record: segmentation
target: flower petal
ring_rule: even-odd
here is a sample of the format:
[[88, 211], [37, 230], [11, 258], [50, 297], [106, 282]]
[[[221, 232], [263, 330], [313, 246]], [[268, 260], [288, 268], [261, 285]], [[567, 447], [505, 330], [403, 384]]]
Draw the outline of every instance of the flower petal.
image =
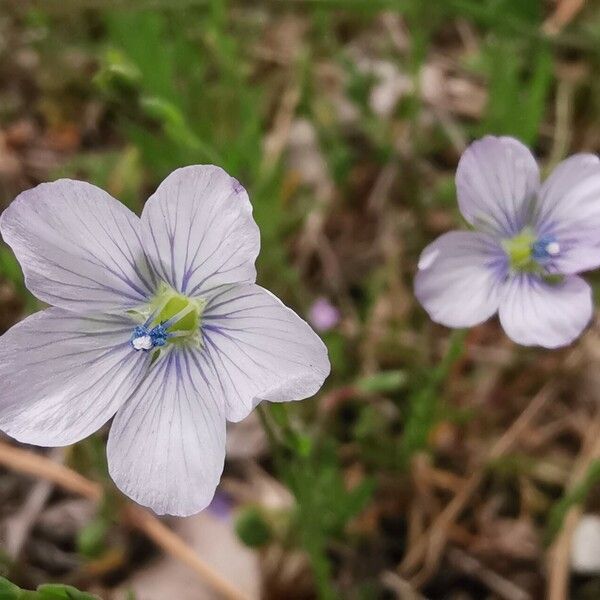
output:
[[540, 181], [539, 170], [535, 159], [527, 147], [515, 139], [508, 137], [485, 136], [468, 147], [460, 159], [456, 175], [456, 182], [459, 207], [463, 215], [468, 222], [484, 231], [505, 237], [516, 235], [527, 223], [532, 199], [538, 190]]
[[153, 509], [156, 513], [187, 516], [202, 510], [211, 502], [223, 468], [225, 452], [225, 418], [223, 400], [215, 390], [205, 384], [205, 377], [199, 364], [189, 349], [174, 349], [156, 362], [138, 389], [116, 415], [109, 436], [107, 448], [110, 475], [122, 491], [137, 502]]
[[226, 286], [216, 292], [209, 302], [204, 315], [202, 328], [203, 338], [202, 359], [210, 366], [211, 379], [221, 390], [226, 402], [227, 420], [240, 421], [262, 400], [277, 401], [288, 401], [304, 399], [313, 395], [320, 389], [330, 370], [326, 347], [310, 326], [269, 292], [254, 284], [237, 286]]
[[71, 310], [102, 311], [133, 307], [142, 303], [152, 290], [153, 279], [141, 245], [139, 230], [139, 220], [129, 209], [102, 190], [84, 182], [63, 179], [50, 183], [44, 183], [19, 195], [4, 212], [0, 220], [0, 227], [4, 240], [11, 246], [23, 268], [28, 288], [45, 302]]
[[507, 258], [502, 249], [490, 235], [471, 232], [454, 231], [444, 234], [424, 249], [419, 260], [419, 270], [415, 279], [415, 291], [416, 297], [435, 322], [451, 327], [469, 327], [485, 321], [497, 311], [499, 305], [501, 285], [508, 271]]
[[74, 443], [88, 436], [110, 419], [142, 378], [149, 358], [145, 353], [136, 353], [129, 344], [132, 327], [130, 319], [113, 316], [83, 317], [55, 307], [29, 316], [0, 337], [0, 429], [21, 442], [46, 446], [60, 446]]
[[252, 217], [252, 208], [245, 190], [237, 181], [220, 168], [215, 166], [198, 165], [177, 169], [166, 178], [147, 202], [142, 213], [142, 229], [145, 246], [159, 275], [175, 289], [191, 296], [201, 295], [222, 284], [255, 281], [256, 274], [254, 263], [259, 251], [260, 243], [259, 230]]
[[600, 266], [600, 159], [592, 154], [577, 154], [560, 163], [542, 186], [534, 217], [538, 236], [549, 236], [556, 239], [560, 246], [560, 255], [553, 259], [552, 266], [558, 273], [570, 274], [592, 269]]
[[577, 241], [575, 231], [572, 236], [568, 236], [564, 235], [557, 239], [561, 249], [559, 256], [553, 257], [547, 268], [550, 272], [568, 275], [575, 274], [594, 269], [600, 266], [600, 234], [595, 245], [591, 239], [589, 242]]
[[584, 280], [576, 276], [568, 276], [561, 283], [551, 284], [534, 275], [526, 274], [519, 274], [512, 277], [506, 282], [499, 310], [500, 321], [508, 336], [517, 343], [528, 346], [540, 346], [548, 348], [555, 348], [567, 345], [577, 338], [589, 323], [593, 310], [591, 288]]

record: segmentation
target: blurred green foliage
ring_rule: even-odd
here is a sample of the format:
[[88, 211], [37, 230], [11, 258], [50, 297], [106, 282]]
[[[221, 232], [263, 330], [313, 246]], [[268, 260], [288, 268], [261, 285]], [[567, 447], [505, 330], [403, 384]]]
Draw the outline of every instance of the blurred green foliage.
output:
[[39, 586], [36, 591], [23, 590], [6, 579], [0, 576], [0, 600], [99, 600], [97, 596], [82, 592], [71, 586], [59, 584], [44, 584]]
[[549, 514], [546, 527], [545, 538], [545, 542], [549, 545], [560, 531], [565, 517], [567, 513], [572, 507], [583, 504], [592, 490], [600, 484], [600, 459], [592, 462], [584, 476], [583, 481], [573, 489], [564, 494], [553, 506]]
[[449, 347], [445, 355], [438, 365], [422, 376], [417, 379], [418, 385], [408, 397], [405, 408], [404, 430], [399, 443], [399, 457], [400, 465], [406, 466], [414, 454], [427, 448], [430, 433], [440, 416], [439, 400], [441, 395], [441, 388], [449, 376], [452, 368], [463, 352], [466, 330], [455, 330], [451, 335]]
[[273, 539], [273, 534], [269, 522], [259, 507], [249, 506], [243, 509], [237, 517], [235, 526], [237, 535], [243, 543], [250, 547], [262, 547]]
[[369, 478], [364, 480], [350, 490], [346, 484], [333, 441], [329, 441], [312, 450], [306, 457], [291, 456], [279, 463], [279, 468], [283, 478], [295, 496], [297, 507], [294, 517], [296, 533], [312, 564], [320, 599], [333, 599], [339, 597], [332, 584], [331, 568], [327, 549], [331, 540], [342, 539], [347, 524], [354, 517], [369, 503], [375, 488], [375, 482]]
[[[233, 9], [245, 4], [223, 0], [135, 0], [122, 10], [112, 0], [47, 0], [24, 13], [31, 31], [58, 30], [62, 14], [74, 19], [76, 32], [47, 36], [36, 43], [48, 62], [68, 44], [94, 58], [95, 76], [78, 91], [104, 104], [116, 141], [107, 148], [77, 154], [52, 175], [85, 178], [111, 192], [139, 214], [144, 199], [171, 170], [190, 163], [216, 163], [235, 175], [249, 191], [263, 239], [258, 271], [262, 282], [305, 315], [316, 284], [300, 278], [290, 263], [290, 243], [315, 199], [302, 189], [293, 203], [279, 154], [266, 154], [264, 140], [273, 119], [274, 98], [289, 86], [299, 90], [297, 114], [313, 122], [330, 174], [348, 211], [366, 199], [353, 189], [356, 166], [365, 163], [380, 169], [393, 160], [403, 165], [403, 198], [421, 219], [424, 209], [454, 207], [455, 193], [452, 176], [442, 176], [432, 185], [413, 167], [422, 152], [441, 156], [451, 140], [447, 131], [436, 130], [426, 138], [420, 129], [420, 71], [448, 19], [464, 19], [481, 34], [481, 42], [465, 66], [472, 75], [485, 81], [489, 97], [481, 120], [459, 123], [464, 138], [490, 133], [515, 135], [535, 147], [556, 86], [555, 61], [558, 51], [585, 52], [596, 67], [600, 56], [600, 28], [591, 24], [547, 38], [541, 31], [544, 3], [539, 0], [313, 0], [302, 3], [258, 2], [258, 8], [299, 12], [307, 21], [309, 42], [295, 58], [285, 81], [266, 73], [256, 75], [250, 50], [258, 42], [261, 26], [260, 9], [243, 21], [232, 17]], [[432, 429], [451, 412], [444, 403], [445, 386], [463, 352], [465, 332], [455, 332], [439, 365], [419, 349], [392, 347], [396, 363], [366, 377], [357, 377], [360, 367], [359, 349], [367, 335], [362, 330], [351, 340], [338, 331], [325, 335], [334, 367], [328, 389], [348, 388], [353, 415], [335, 426], [321, 423], [314, 407], [275, 405], [262, 407], [260, 413], [272, 443], [277, 473], [294, 495], [296, 507], [282, 528], [280, 520], [251, 506], [238, 515], [237, 532], [245, 543], [256, 548], [279, 536], [287, 536], [286, 542], [300, 546], [309, 554], [321, 599], [338, 597], [332, 577], [331, 543], [343, 538], [353, 544], [347, 525], [376, 497], [381, 474], [404, 478], [416, 453], [429, 451]], [[382, 51], [412, 78], [413, 90], [393, 114], [400, 127], [375, 117], [368, 101], [374, 76], [360, 71], [342, 50], [338, 39], [384, 9], [400, 12], [411, 34], [410, 52], [400, 58], [390, 46]], [[327, 56], [346, 73], [345, 92], [360, 113], [360, 144], [332, 117], [333, 110], [321, 96], [313, 66], [321, 56]], [[365, 328], [389, 275], [377, 267], [349, 291], [361, 326]], [[86, 557], [97, 557], [104, 551], [114, 505], [107, 499], [92, 522], [79, 534], [78, 551]], [[0, 600], [31, 597], [42, 600], [92, 598], [63, 585], [25, 593], [3, 580]], [[595, 465], [583, 485], [557, 502], [550, 514], [548, 538], [555, 536], [569, 507], [583, 499], [599, 475]], [[74, 461], [84, 471], [105, 482], [106, 474], [97, 437], [77, 446]], [[364, 479], [349, 490], [340, 447], [349, 437], [366, 470]], [[13, 254], [0, 248], [0, 274], [34, 307]], [[410, 130], [416, 158], [404, 165], [396, 147], [398, 131]], [[419, 227], [406, 238], [409, 249], [422, 248], [431, 236], [426, 227]], [[84, 29], [71, 9], [92, 8], [94, 27]], [[373, 398], [382, 395], [396, 410], [391, 418]], [[387, 335], [398, 340], [406, 327], [401, 322]], [[341, 20], [340, 32], [335, 30], [335, 17]]]

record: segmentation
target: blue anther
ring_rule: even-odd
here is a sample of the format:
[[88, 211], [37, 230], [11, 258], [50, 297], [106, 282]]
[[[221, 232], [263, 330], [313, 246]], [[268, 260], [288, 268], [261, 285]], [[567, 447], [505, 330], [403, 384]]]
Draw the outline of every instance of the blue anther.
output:
[[135, 327], [131, 337], [131, 345], [137, 350], [149, 351], [155, 349], [153, 348], [164, 346], [169, 338], [169, 334], [162, 323], [150, 329], [147, 325], [139, 325]]
[[532, 257], [537, 261], [545, 261], [554, 257], [560, 253], [560, 246], [556, 239], [553, 236], [547, 235], [536, 240], [532, 245]]

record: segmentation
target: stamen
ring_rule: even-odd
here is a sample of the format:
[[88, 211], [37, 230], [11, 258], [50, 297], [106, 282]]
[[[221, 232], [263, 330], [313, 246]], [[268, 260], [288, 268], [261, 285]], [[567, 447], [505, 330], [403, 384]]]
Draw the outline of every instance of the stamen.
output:
[[532, 255], [535, 260], [539, 261], [543, 261], [559, 255], [561, 250], [560, 245], [553, 236], [543, 236], [535, 241], [532, 247]]
[[166, 284], [162, 284], [153, 299], [146, 305], [141, 307], [132, 313], [143, 317], [144, 323], [135, 327], [130, 340], [131, 345], [135, 350], [149, 352], [161, 347], [169, 342], [175, 344], [190, 344], [198, 346], [201, 344], [200, 329], [201, 317], [206, 304], [205, 300], [198, 298], [190, 298], [177, 292]]
[[147, 351], [153, 348], [153, 344], [152, 339], [150, 335], [144, 335], [132, 338], [131, 343], [135, 350], [143, 350]]
[[157, 347], [164, 346], [170, 336], [167, 332], [162, 324], [158, 324], [158, 325], [150, 329], [147, 325], [142, 325], [135, 327], [134, 331], [131, 338], [131, 344], [134, 349], [137, 350], [149, 351]]

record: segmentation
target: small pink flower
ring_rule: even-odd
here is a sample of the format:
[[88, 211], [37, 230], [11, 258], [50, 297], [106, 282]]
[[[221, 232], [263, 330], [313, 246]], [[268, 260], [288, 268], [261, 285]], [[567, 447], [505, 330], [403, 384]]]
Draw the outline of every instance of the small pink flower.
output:
[[328, 331], [336, 327], [340, 320], [340, 311], [334, 306], [324, 297], [320, 297], [312, 305], [309, 312], [309, 320], [314, 327], [320, 331]]

